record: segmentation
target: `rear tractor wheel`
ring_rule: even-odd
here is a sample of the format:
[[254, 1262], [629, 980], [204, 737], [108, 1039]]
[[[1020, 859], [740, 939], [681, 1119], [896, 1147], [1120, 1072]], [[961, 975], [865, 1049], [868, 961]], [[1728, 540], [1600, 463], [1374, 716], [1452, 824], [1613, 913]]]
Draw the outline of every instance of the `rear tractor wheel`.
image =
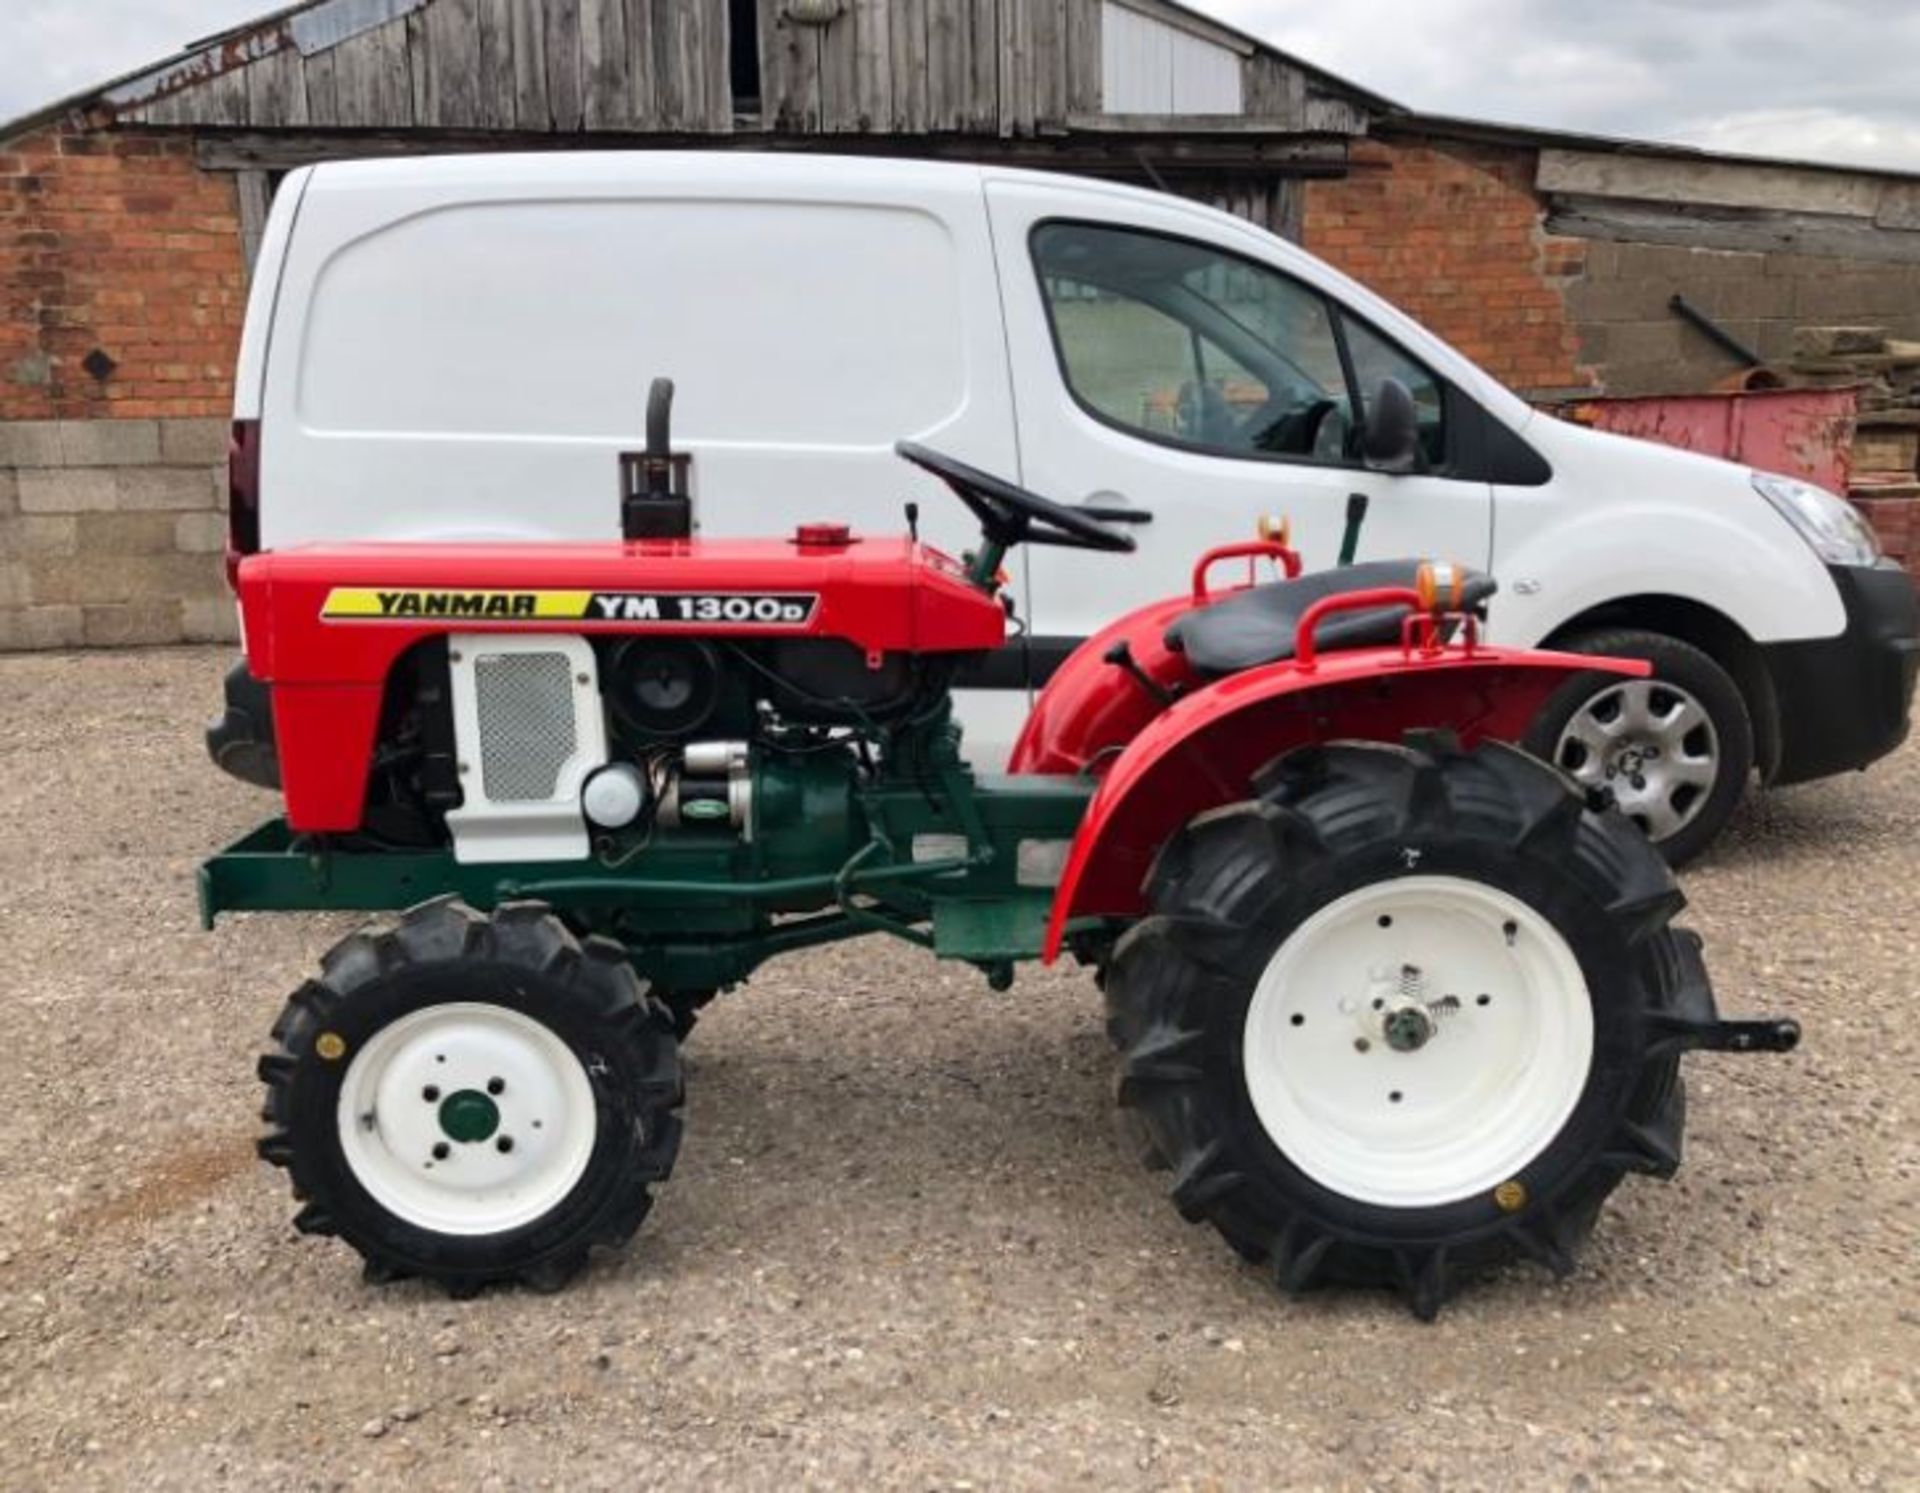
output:
[[1465, 1277], [1525, 1257], [1563, 1274], [1625, 1171], [1670, 1175], [1679, 1161], [1685, 1100], [1672, 1031], [1714, 1017], [1695, 938], [1667, 926], [1683, 902], [1661, 857], [1621, 814], [1596, 814], [1556, 772], [1514, 748], [1411, 737], [1409, 747], [1343, 744], [1286, 755], [1257, 776], [1252, 800], [1199, 816], [1164, 849], [1148, 882], [1151, 913], [1119, 944], [1106, 987], [1110, 1031], [1121, 1052], [1120, 1103], [1137, 1109], [1186, 1218], [1207, 1221], [1290, 1292], [1325, 1282], [1393, 1287], [1426, 1319]]
[[424, 1276], [463, 1296], [499, 1281], [555, 1290], [583, 1266], [591, 1246], [623, 1246], [649, 1210], [651, 1185], [668, 1177], [679, 1142], [682, 1086], [672, 1015], [647, 995], [617, 942], [576, 938], [540, 903], [506, 904], [487, 917], [449, 897], [415, 908], [391, 928], [352, 934], [324, 957], [321, 976], [297, 989], [273, 1030], [278, 1049], [260, 1059], [270, 1133], [258, 1144], [262, 1157], [290, 1172], [302, 1232], [337, 1235], [362, 1254], [370, 1280]]

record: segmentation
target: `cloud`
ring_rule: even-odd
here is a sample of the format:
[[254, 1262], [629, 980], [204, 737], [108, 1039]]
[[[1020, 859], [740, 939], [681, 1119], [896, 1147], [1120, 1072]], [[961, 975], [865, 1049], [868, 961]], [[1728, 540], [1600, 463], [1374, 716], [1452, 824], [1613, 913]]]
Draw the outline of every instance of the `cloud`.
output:
[[1764, 109], [1720, 116], [1684, 125], [1672, 136], [1716, 151], [1851, 163], [1897, 169], [1920, 169], [1920, 122], [1879, 119], [1830, 108], [1811, 107], [1795, 109]]
[[279, 9], [276, 0], [6, 0], [0, 25], [6, 36], [0, 51], [0, 120], [12, 119], [173, 54], [187, 43]]
[[1920, 169], [1920, 90], [1912, 86], [1911, 59], [1920, 55], [1920, 6], [1876, 0], [1339, 0], [1197, 0], [1200, 7], [1257, 36], [1420, 111], [1799, 157]]

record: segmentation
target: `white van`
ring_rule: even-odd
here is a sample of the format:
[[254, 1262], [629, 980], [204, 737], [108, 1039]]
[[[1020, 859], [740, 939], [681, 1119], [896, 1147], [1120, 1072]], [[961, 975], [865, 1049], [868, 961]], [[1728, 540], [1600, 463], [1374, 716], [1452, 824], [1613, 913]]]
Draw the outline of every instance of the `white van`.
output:
[[[1017, 553], [1025, 637], [982, 671], [966, 708], [976, 761], [1010, 743], [1028, 695], [1073, 644], [1129, 607], [1182, 589], [1203, 546], [1250, 537], [1260, 514], [1288, 513], [1310, 569], [1335, 563], [1354, 493], [1368, 497], [1359, 555], [1452, 557], [1496, 574], [1493, 639], [1649, 657], [1653, 682], [1580, 681], [1547, 709], [1531, 744], [1580, 779], [1606, 785], [1677, 861], [1713, 837], [1753, 774], [1781, 783], [1866, 765], [1903, 740], [1919, 647], [1913, 587], [1845, 501], [1799, 482], [1562, 423], [1537, 412], [1407, 317], [1306, 252], [1236, 218], [1169, 196], [1076, 178], [963, 165], [743, 153], [577, 153], [324, 164], [293, 173], [279, 190], [260, 253], [236, 378], [235, 551], [316, 541], [616, 537], [616, 453], [636, 447], [649, 379], [676, 380], [675, 445], [689, 453], [698, 525], [708, 535], [771, 535], [825, 517], [871, 532], [902, 529], [904, 500], [918, 500], [923, 534], [957, 551], [969, 538], [969, 514], [891, 450], [904, 437], [1132, 525], [1139, 550], [1127, 557], [1028, 547]], [[1415, 395], [1418, 449], [1361, 457], [1369, 393], [1390, 377]], [[231, 750], [266, 714], [242, 674], [215, 743]]]

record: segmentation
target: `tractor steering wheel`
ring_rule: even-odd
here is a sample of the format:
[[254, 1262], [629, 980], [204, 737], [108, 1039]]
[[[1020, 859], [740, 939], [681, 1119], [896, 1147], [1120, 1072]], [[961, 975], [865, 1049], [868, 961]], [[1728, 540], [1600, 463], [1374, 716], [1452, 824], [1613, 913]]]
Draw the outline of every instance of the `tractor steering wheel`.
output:
[[1115, 530], [1084, 513], [1042, 497], [919, 444], [902, 441], [895, 446], [896, 454], [940, 478], [979, 518], [988, 541], [1007, 548], [1022, 542], [1114, 552], [1132, 552], [1136, 546], [1133, 537]]

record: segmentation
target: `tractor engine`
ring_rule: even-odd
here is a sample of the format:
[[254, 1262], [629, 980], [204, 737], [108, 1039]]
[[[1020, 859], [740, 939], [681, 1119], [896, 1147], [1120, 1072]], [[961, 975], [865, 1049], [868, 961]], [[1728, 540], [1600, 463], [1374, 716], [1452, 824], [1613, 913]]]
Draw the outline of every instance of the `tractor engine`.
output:
[[876, 741], [890, 728], [940, 710], [956, 656], [885, 654], [874, 668], [854, 644], [834, 638], [740, 639], [647, 633], [594, 637], [558, 634], [454, 633], [419, 644], [390, 675], [363, 832], [368, 839], [409, 846], [451, 843], [462, 862], [546, 861], [630, 856], [656, 833], [690, 831], [753, 840], [775, 830], [801, 826], [836, 843], [855, 829], [854, 789]]
[[606, 542], [377, 544], [305, 547], [247, 555], [237, 569], [248, 669], [229, 683], [229, 714], [209, 732], [209, 751], [230, 772], [282, 788], [293, 834], [341, 836], [380, 848], [451, 847], [462, 864], [596, 861], [626, 866], [660, 834], [753, 845], [753, 874], [778, 878], [788, 844], [812, 846], [805, 869], [866, 844], [855, 791], [883, 757], [912, 773], [917, 751], [884, 751], [946, 719], [950, 681], [958, 661], [1002, 644], [1007, 617], [991, 589], [957, 560], [908, 536], [869, 540], [837, 522], [803, 523], [787, 538], [712, 541], [697, 535], [688, 485], [691, 459], [669, 444], [670, 381], [650, 389], [646, 449], [619, 455], [620, 540]]

